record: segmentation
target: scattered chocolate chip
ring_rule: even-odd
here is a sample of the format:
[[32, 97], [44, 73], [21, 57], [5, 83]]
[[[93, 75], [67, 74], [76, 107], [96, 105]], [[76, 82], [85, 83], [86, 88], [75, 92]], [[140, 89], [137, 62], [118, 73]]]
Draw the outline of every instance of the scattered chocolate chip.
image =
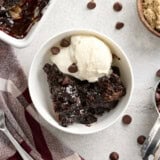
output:
[[112, 152], [110, 155], [110, 160], [118, 160], [119, 158], [119, 154], [116, 152]]
[[114, 2], [113, 8], [116, 12], [117, 10], [117, 12], [122, 10], [122, 4], [118, 2], [116, 2], [115, 4]]
[[142, 135], [137, 138], [137, 143], [141, 145], [145, 142], [146, 138], [146, 137]]
[[132, 117], [129, 115], [124, 115], [122, 119], [122, 122], [125, 124], [130, 124], [132, 121]]
[[60, 48], [56, 47], [52, 47], [51, 50], [51, 51], [53, 55], [57, 55], [60, 51]]
[[70, 45], [70, 41], [66, 39], [62, 39], [62, 41], [60, 43], [61, 47], [68, 47]]
[[68, 71], [71, 73], [76, 73], [78, 70], [78, 68], [76, 64], [74, 62], [70, 67], [69, 65]]
[[117, 22], [115, 28], [119, 30], [123, 28], [124, 27], [124, 23], [122, 22]]
[[159, 77], [160, 77], [160, 69], [156, 72], [156, 76]]
[[89, 3], [88, 1], [87, 8], [90, 9], [94, 9], [96, 7], [96, 3], [94, 1], [90, 1]]
[[160, 83], [159, 83], [156, 89], [155, 98], [158, 111], [160, 112]]

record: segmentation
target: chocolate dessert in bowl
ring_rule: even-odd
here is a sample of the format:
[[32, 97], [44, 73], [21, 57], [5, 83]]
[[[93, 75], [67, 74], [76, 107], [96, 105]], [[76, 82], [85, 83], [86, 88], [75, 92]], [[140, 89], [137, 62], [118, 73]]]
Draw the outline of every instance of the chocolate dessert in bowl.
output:
[[29, 88], [34, 105], [41, 116], [53, 126], [66, 132], [77, 134], [87, 134], [99, 131], [108, 127], [118, 119], [125, 110], [130, 99], [133, 86], [133, 78], [130, 64], [126, 56], [120, 47], [108, 38], [101, 34], [91, 30], [72, 30], [57, 35], [53, 37], [44, 44], [38, 52], [35, 57], [32, 64], [29, 77]]
[[51, 10], [55, 0], [0, 0], [0, 39], [7, 43], [20, 48], [25, 47], [30, 44], [35, 35], [39, 30], [43, 23], [47, 15]]

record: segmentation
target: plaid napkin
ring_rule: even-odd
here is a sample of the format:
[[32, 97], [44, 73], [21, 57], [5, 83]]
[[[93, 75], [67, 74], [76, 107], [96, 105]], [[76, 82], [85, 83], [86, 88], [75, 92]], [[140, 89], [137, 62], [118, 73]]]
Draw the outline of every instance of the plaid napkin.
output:
[[[32, 156], [34, 160], [82, 160], [82, 158], [76, 153], [64, 146], [57, 138], [52, 135], [41, 126], [38, 121], [38, 117], [36, 112], [33, 108], [31, 99], [30, 98], [27, 86], [27, 79], [12, 50], [10, 46], [0, 41], [0, 107], [6, 114], [7, 119], [6, 123], [9, 129], [12, 134], [26, 151]], [[0, 131], [0, 160], [22, 160], [19, 154], [13, 146], [5, 135]]]

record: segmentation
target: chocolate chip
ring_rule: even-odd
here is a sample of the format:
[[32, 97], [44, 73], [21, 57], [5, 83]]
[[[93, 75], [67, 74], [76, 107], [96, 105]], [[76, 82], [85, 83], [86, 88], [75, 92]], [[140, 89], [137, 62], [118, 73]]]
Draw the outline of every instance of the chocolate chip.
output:
[[62, 39], [62, 41], [60, 43], [61, 47], [68, 47], [70, 45], [70, 41], [66, 39]]
[[90, 1], [89, 3], [88, 1], [87, 8], [90, 9], [94, 9], [96, 7], [96, 3], [94, 1]]
[[116, 152], [112, 152], [110, 155], [110, 160], [118, 160], [119, 158], [119, 154]]
[[116, 12], [117, 10], [117, 12], [122, 10], [122, 4], [118, 2], [116, 2], [115, 4], [114, 2], [113, 8]]
[[51, 51], [53, 55], [57, 55], [60, 51], [60, 48], [56, 47], [52, 47], [51, 50]]
[[78, 68], [76, 64], [74, 62], [70, 67], [69, 65], [68, 71], [71, 73], [76, 73], [78, 70]]
[[124, 115], [122, 119], [122, 122], [125, 124], [130, 124], [132, 121], [132, 117], [129, 115]]
[[137, 143], [141, 145], [145, 142], [146, 138], [146, 137], [142, 135], [137, 138]]
[[117, 22], [115, 28], [119, 30], [123, 28], [124, 27], [124, 23], [122, 22]]
[[159, 77], [160, 77], [160, 69], [156, 72], [156, 76]]

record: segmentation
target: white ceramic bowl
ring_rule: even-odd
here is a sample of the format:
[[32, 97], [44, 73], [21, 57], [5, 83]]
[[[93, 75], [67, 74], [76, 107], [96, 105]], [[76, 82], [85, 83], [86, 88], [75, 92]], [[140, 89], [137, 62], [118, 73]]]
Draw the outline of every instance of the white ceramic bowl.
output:
[[[121, 48], [114, 42], [109, 38], [104, 35], [92, 30], [71, 30], [59, 34], [51, 38], [44, 44], [42, 46], [39, 50], [35, 56], [32, 64], [31, 67], [29, 75], [29, 88], [30, 94], [36, 109], [43, 118], [50, 124], [54, 127], [55, 127], [65, 132], [71, 133], [74, 134], [87, 134], [94, 133], [109, 127], [111, 125], [115, 122], [116, 122], [119, 117], [124, 113], [130, 100], [133, 88], [133, 78], [131, 66], [129, 61], [127, 57]], [[57, 121], [54, 119], [53, 112], [52, 102], [50, 98], [50, 94], [46, 75], [43, 70], [43, 66], [48, 62], [49, 62], [49, 58], [47, 52], [51, 47], [65, 37], [67, 37], [76, 34], [87, 34], [96, 36], [101, 39], [109, 45], [111, 49], [112, 53], [116, 54], [122, 60], [114, 62], [119, 66], [121, 73], [121, 78], [127, 90], [127, 93], [121, 100], [118, 104], [117, 107], [108, 113], [106, 113], [101, 117], [99, 117], [97, 122], [93, 124], [89, 127], [86, 126], [81, 124], [74, 124], [67, 127], [66, 128], [59, 125]]]
[[48, 5], [44, 8], [43, 13], [43, 14], [42, 18], [38, 22], [34, 24], [26, 36], [22, 39], [18, 39], [11, 36], [0, 30], [0, 39], [7, 43], [19, 48], [23, 48], [30, 44], [36, 34], [39, 30], [40, 28], [43, 24], [46, 18], [51, 10], [53, 5], [55, 4], [53, 3], [57, 0], [50, 0]]

